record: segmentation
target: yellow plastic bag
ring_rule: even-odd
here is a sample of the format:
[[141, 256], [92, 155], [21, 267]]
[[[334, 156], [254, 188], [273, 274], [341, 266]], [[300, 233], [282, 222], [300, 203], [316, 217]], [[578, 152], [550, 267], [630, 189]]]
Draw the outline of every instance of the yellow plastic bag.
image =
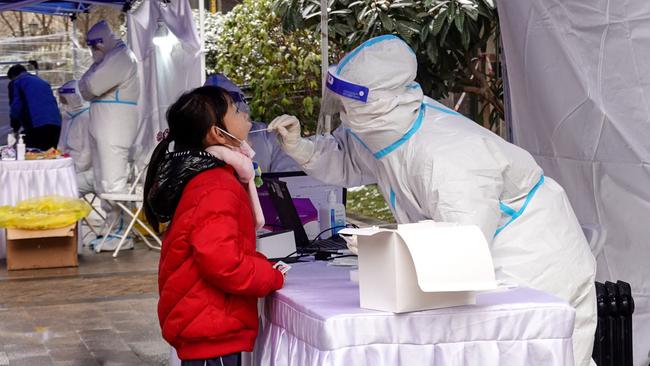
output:
[[72, 224], [85, 217], [90, 213], [91, 209], [90, 205], [82, 199], [54, 196], [35, 198], [19, 202], [16, 206], [0, 206], [0, 227], [9, 228], [37, 230], [61, 228]]

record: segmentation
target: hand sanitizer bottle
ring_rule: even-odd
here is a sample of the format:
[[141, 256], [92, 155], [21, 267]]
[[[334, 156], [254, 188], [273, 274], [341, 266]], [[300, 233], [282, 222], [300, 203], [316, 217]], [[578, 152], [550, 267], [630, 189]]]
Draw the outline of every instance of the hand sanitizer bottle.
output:
[[25, 160], [25, 155], [26, 147], [23, 139], [24, 135], [25, 134], [20, 134], [20, 136], [18, 142], [16, 146], [16, 154], [17, 160]]
[[337, 203], [336, 194], [333, 190], [328, 193], [328, 203], [320, 208], [319, 213], [320, 228], [322, 233], [320, 237], [325, 239], [338, 234], [338, 233], [346, 224], [345, 207], [342, 203]]

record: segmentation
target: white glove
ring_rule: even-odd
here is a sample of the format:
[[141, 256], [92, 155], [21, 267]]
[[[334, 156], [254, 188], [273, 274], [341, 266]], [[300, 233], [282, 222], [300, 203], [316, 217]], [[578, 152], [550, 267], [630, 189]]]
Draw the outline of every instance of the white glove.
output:
[[305, 165], [311, 158], [314, 153], [314, 147], [313, 142], [301, 137], [300, 130], [300, 122], [295, 116], [287, 115], [283, 115], [276, 118], [268, 125], [267, 130], [269, 132], [276, 131], [281, 146], [284, 151], [300, 165]]
[[340, 235], [341, 239], [342, 237], [346, 243], [348, 248], [353, 254], [358, 255], [358, 244], [357, 235]]

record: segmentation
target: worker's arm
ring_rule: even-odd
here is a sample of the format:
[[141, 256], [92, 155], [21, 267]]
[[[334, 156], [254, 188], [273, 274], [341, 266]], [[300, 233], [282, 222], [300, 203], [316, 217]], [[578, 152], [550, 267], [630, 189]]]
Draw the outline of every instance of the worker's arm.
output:
[[79, 83], [79, 89], [82, 96], [85, 100], [90, 100], [103, 95], [122, 84], [123, 82], [132, 77], [137, 77], [137, 64], [130, 58], [129, 53], [122, 49], [114, 49], [107, 54], [99, 64], [94, 64], [83, 76]]
[[9, 82], [10, 98], [10, 113], [11, 125], [12, 129], [16, 132], [20, 129], [21, 125], [21, 119], [23, 112], [24, 104], [22, 100], [22, 96], [19, 90], [18, 91], [19, 85], [15, 81]]

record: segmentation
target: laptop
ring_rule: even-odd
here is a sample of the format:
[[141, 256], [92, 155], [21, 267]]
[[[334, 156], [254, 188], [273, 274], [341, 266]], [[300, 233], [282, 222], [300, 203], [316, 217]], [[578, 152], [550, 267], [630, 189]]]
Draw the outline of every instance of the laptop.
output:
[[[291, 195], [296, 210], [309, 239], [312, 240], [320, 233], [319, 208], [328, 203], [328, 198], [330, 191], [334, 192], [338, 203], [345, 205], [346, 191], [344, 187], [325, 183], [300, 171], [290, 171], [286, 172], [280, 172], [262, 173], [262, 181], [268, 178], [275, 178], [286, 183]], [[281, 222], [265, 183], [258, 190], [258, 196], [265, 219], [266, 225], [260, 232], [281, 230], [286, 228]], [[321, 235], [321, 237], [330, 237], [332, 232]]]
[[297, 251], [302, 253], [309, 252], [336, 252], [347, 249], [346, 241], [337, 236], [328, 239], [317, 239], [310, 241], [299, 217], [286, 183], [278, 179], [272, 178], [263, 178], [274, 206], [277, 211], [281, 223], [286, 229], [293, 230]]

